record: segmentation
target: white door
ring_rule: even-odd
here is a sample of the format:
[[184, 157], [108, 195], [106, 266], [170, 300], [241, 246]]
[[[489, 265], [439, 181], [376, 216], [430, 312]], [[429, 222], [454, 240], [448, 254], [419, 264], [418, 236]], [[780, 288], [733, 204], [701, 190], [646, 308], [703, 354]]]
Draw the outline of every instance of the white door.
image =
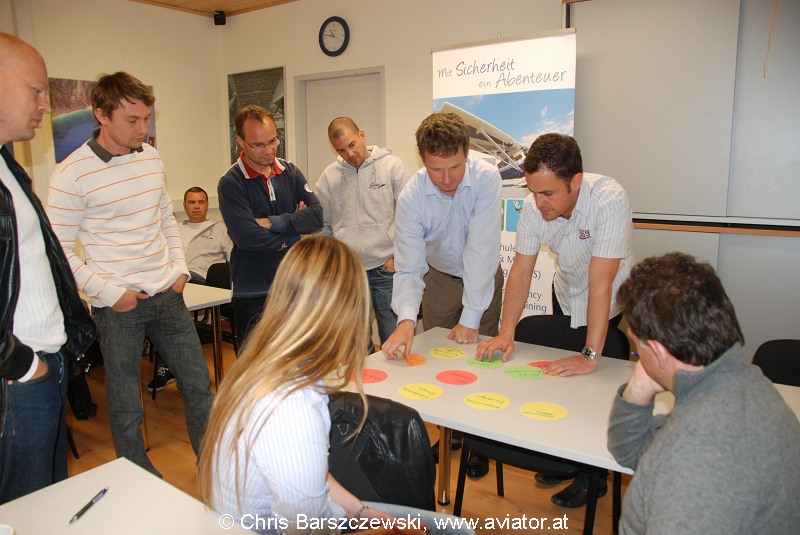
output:
[[327, 136], [327, 127], [334, 118], [342, 116], [350, 117], [365, 132], [367, 144], [384, 146], [385, 138], [383, 123], [382, 73], [361, 74], [305, 81], [305, 139], [308, 157], [306, 166], [303, 170], [313, 190], [325, 167], [335, 160], [336, 154], [332, 148]]

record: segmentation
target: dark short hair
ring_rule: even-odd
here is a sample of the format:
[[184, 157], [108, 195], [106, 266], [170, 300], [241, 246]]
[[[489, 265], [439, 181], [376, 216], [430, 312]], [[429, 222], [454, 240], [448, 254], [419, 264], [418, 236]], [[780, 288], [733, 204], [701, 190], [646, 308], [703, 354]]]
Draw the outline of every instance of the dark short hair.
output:
[[120, 71], [110, 75], [104, 74], [99, 77], [91, 95], [92, 110], [101, 110], [109, 119], [118, 107], [123, 99], [129, 102], [140, 101], [147, 106], [152, 106], [155, 100], [148, 86], [143, 83], [138, 79], [123, 71]]
[[468, 155], [469, 147], [469, 129], [461, 117], [453, 113], [435, 113], [430, 115], [422, 121], [416, 132], [416, 139], [419, 155], [424, 160], [426, 153], [446, 157], [456, 154], [459, 148], [463, 149], [464, 156]]
[[733, 306], [713, 268], [708, 264], [684, 253], [674, 252], [661, 256], [648, 258], [638, 263], [632, 270], [630, 276], [621, 286], [617, 295], [617, 301], [624, 310], [630, 329], [639, 339], [658, 341], [677, 359], [691, 365], [705, 366], [713, 362], [736, 342], [745, 343]]
[[567, 180], [571, 179], [575, 174], [583, 172], [581, 153], [577, 143], [571, 136], [554, 133], [549, 133], [537, 137], [528, 151], [523, 164], [524, 172], [529, 174], [546, 169], [552, 171], [557, 177]]
[[191, 193], [203, 193], [205, 196], [207, 202], [208, 200], [208, 195], [206, 191], [202, 188], [198, 186], [193, 186], [185, 191], [183, 199], [185, 203], [188, 194]]
[[352, 119], [348, 117], [337, 117], [330, 122], [328, 129], [328, 136], [331, 141], [349, 132], [353, 132], [358, 133], [360, 129]]
[[235, 120], [235, 134], [244, 140], [243, 127], [245, 121], [250, 119], [262, 122], [267, 118], [272, 122], [274, 127], [276, 124], [273, 115], [266, 109], [257, 105], [250, 105], [239, 110], [236, 115]]

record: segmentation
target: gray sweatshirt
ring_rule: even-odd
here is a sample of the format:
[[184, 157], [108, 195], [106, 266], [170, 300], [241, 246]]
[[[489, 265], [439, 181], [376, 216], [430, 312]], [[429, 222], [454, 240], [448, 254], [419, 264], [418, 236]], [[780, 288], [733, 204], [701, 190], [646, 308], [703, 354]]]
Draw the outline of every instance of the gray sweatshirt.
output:
[[636, 405], [620, 397], [625, 385], [620, 388], [611, 410], [607, 446], [619, 464], [637, 470], [625, 494], [620, 529], [620, 534], [772, 534], [795, 533], [800, 525], [800, 471], [796, 465], [800, 456], [800, 425], [797, 418], [771, 383], [756, 366], [744, 362], [738, 342], [711, 364], [696, 372], [677, 371], [674, 384], [675, 405], [670, 415], [653, 415], [653, 405]]
[[323, 234], [331, 235], [347, 244], [358, 254], [367, 270], [381, 266], [393, 255], [395, 203], [402, 189], [410, 177], [410, 173], [402, 160], [392, 154], [388, 149], [370, 146], [371, 156], [357, 169], [347, 162], [340, 156], [324, 170], [318, 181], [316, 193], [323, 207]]

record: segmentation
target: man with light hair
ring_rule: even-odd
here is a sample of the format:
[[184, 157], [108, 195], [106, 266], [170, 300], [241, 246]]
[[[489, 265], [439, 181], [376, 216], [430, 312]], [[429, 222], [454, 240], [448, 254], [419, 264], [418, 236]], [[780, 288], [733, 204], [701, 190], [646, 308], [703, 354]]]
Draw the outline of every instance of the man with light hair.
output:
[[[140, 397], [140, 365], [145, 336], [149, 337], [167, 366], [175, 374], [182, 397], [189, 436], [194, 452], [199, 452], [212, 399], [209, 372], [193, 322], [184, 302], [182, 293], [189, 276], [180, 235], [164, 180], [164, 168], [160, 154], [146, 142], [154, 98], [148, 86], [124, 71], [99, 77], [91, 97], [93, 112], [99, 126], [90, 139], [59, 164], [51, 178], [48, 212], [79, 287], [91, 300], [99, 331], [106, 372], [105, 380], [111, 430], [116, 453], [155, 474], [160, 475], [146, 454], [140, 425], [144, 415]], [[84, 259], [75, 253], [77, 239], [82, 243]]]
[[49, 113], [47, 69], [41, 56], [32, 46], [11, 35], [0, 32], [0, 206], [0, 505], [67, 478], [67, 439], [65, 414], [68, 370], [93, 342], [95, 327], [81, 301], [68, 263], [39, 200], [33, 192], [32, 181], [4, 144], [32, 140], [44, 114]]

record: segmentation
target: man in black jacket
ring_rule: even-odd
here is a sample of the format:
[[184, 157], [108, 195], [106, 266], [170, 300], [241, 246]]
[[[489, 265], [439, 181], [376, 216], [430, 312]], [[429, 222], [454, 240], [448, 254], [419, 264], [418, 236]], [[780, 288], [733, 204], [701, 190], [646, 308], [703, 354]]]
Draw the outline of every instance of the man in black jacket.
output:
[[[94, 324], [79, 299], [76, 286], [62, 249], [51, 229], [41, 204], [33, 192], [31, 180], [3, 146], [0, 161], [0, 379], [0, 503], [4, 503], [66, 478], [67, 470], [65, 403], [69, 362], [82, 355], [95, 337]], [[34, 48], [13, 36], [0, 32], [0, 145], [15, 141], [26, 141], [33, 138], [44, 114], [50, 111], [47, 96], [48, 80], [44, 61]]]

